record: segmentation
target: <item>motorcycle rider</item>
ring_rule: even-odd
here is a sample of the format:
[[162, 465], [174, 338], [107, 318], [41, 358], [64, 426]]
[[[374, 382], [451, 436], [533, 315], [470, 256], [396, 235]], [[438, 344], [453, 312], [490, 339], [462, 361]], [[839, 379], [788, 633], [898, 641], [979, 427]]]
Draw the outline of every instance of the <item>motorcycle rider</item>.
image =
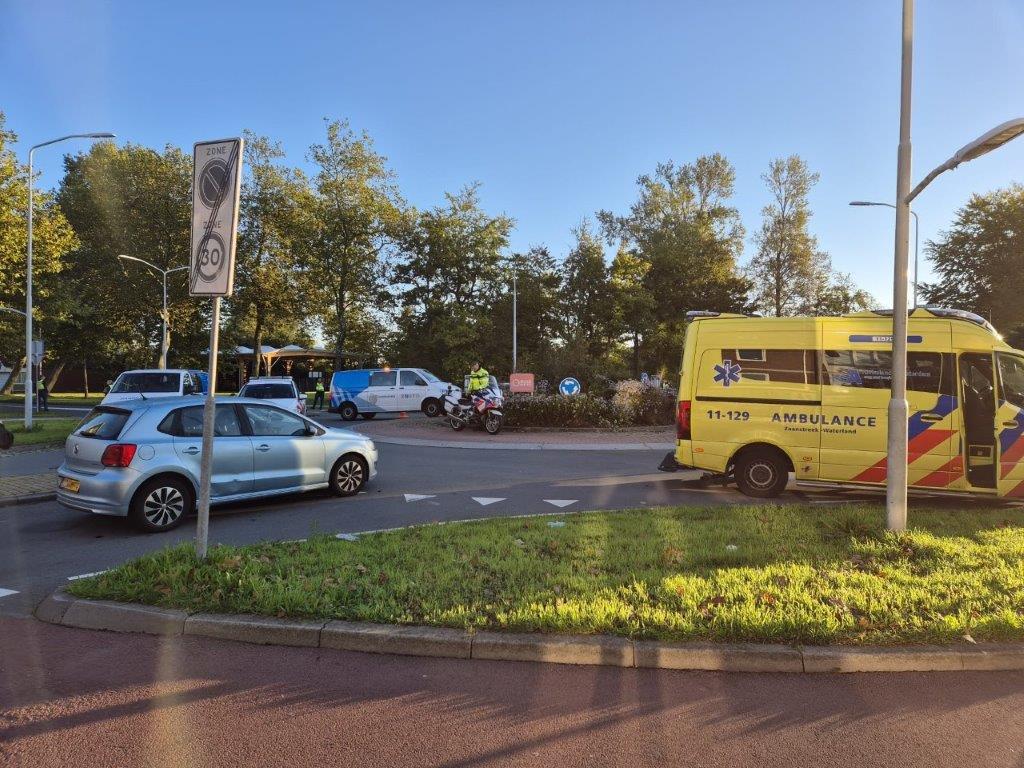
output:
[[467, 394], [471, 396], [476, 393], [481, 392], [489, 388], [489, 381], [490, 377], [488, 371], [482, 367], [479, 361], [473, 361], [469, 375], [469, 384], [467, 390]]

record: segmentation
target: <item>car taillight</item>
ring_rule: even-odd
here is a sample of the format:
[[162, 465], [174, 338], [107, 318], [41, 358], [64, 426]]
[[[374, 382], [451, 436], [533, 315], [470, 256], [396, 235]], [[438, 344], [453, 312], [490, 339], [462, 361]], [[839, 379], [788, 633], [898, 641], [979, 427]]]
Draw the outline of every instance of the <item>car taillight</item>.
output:
[[300, 402], [299, 404], [298, 402], [297, 409], [298, 413], [304, 413], [306, 408], [305, 404]]
[[678, 402], [677, 419], [677, 439], [682, 440], [687, 440], [691, 439], [691, 401], [687, 400], [682, 400]]
[[133, 459], [137, 449], [137, 445], [133, 444], [110, 444], [104, 451], [101, 457], [101, 462], [103, 466], [110, 467], [127, 467]]

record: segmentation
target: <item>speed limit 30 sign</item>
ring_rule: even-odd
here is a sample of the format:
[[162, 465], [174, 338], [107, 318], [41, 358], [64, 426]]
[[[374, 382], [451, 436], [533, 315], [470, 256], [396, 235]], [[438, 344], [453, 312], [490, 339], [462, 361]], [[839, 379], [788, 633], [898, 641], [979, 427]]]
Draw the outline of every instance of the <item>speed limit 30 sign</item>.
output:
[[190, 275], [190, 296], [230, 296], [233, 288], [234, 264], [242, 162], [243, 139], [235, 138], [215, 141], [199, 142], [194, 145]]

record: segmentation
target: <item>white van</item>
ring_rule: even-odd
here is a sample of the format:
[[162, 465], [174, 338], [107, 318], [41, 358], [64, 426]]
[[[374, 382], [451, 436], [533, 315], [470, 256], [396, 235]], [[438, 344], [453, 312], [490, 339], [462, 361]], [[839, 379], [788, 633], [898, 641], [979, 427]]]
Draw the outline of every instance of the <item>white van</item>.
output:
[[360, 416], [370, 420], [378, 413], [420, 411], [431, 418], [442, 414], [442, 398], [450, 385], [422, 368], [387, 368], [382, 369], [363, 369], [338, 371], [333, 374], [330, 390], [330, 411], [339, 413], [344, 420], [353, 420]]
[[204, 377], [197, 371], [182, 369], [141, 369], [122, 372], [117, 378], [100, 404], [108, 404], [131, 400], [204, 394], [206, 390]]

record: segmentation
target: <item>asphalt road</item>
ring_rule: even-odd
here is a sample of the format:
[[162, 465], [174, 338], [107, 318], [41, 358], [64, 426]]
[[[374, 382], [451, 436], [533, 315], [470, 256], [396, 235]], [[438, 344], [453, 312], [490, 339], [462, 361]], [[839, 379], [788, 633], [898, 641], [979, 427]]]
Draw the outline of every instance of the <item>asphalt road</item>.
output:
[[53, 766], [179, 768], [230, 766], [354, 766], [361, 768], [416, 766], [661, 767], [895, 766], [1007, 768], [1024, 766], [1024, 673], [970, 673], [815, 675], [701, 673], [385, 656], [296, 648], [251, 646], [203, 638], [121, 635], [49, 626], [30, 619], [0, 618], [0, 764], [32, 768]]

